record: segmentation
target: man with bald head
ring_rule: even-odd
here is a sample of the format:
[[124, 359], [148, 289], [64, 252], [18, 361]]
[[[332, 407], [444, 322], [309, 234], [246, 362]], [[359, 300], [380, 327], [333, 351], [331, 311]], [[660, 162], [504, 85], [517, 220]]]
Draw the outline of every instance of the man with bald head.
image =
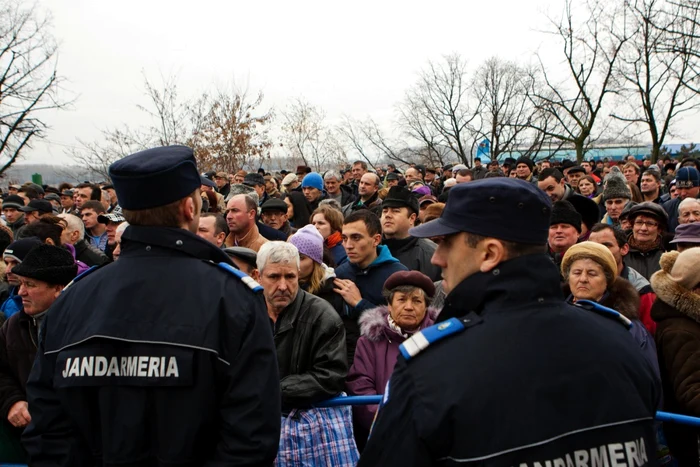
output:
[[342, 208], [343, 215], [345, 216], [359, 209], [369, 209], [379, 216], [381, 215], [381, 205], [382, 201], [378, 194], [381, 182], [380, 178], [376, 174], [368, 172], [361, 176], [358, 187], [358, 199], [354, 202], [348, 204]]
[[225, 217], [230, 232], [225, 241], [225, 245], [228, 247], [238, 246], [248, 248], [257, 252], [264, 243], [269, 242], [260, 233], [256, 224], [257, 206], [256, 200], [248, 194], [239, 194], [233, 196], [228, 202]]

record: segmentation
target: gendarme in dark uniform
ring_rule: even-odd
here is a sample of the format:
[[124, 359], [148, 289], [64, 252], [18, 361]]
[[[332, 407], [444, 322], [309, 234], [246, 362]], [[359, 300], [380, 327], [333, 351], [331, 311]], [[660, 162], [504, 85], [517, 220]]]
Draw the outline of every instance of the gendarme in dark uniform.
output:
[[[68, 286], [50, 309], [43, 328], [41, 342], [27, 388], [31, 422], [22, 438], [33, 466], [173, 466], [272, 465], [278, 448], [280, 424], [280, 396], [276, 352], [264, 301], [258, 285], [234, 268], [226, 253], [195, 235], [202, 200], [197, 191], [202, 183], [191, 148], [174, 146], [141, 151], [111, 165], [110, 175], [129, 225], [122, 236], [120, 260], [81, 276]], [[175, 218], [170, 220], [171, 227], [132, 224], [156, 222], [150, 214], [139, 221], [137, 213], [178, 202]]]
[[[415, 237], [438, 237], [439, 244], [432, 261], [441, 265], [448, 293], [438, 324], [415, 335], [405, 342], [359, 466], [392, 466], [469, 465], [508, 467], [622, 465], [656, 465], [656, 446], [653, 419], [660, 395], [660, 383], [629, 332], [629, 321], [614, 312], [566, 304], [559, 285], [559, 272], [544, 253], [551, 209], [550, 200], [532, 184], [516, 179], [491, 178], [453, 187], [442, 217], [409, 231]], [[515, 253], [508, 253], [501, 240], [516, 243]], [[481, 236], [471, 245], [467, 244], [468, 234]]]

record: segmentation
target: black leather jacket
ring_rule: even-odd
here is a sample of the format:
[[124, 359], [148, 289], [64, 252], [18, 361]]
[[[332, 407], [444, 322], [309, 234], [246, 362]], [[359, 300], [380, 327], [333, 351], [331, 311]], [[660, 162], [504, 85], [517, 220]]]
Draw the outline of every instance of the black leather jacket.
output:
[[296, 299], [282, 312], [274, 325], [274, 337], [279, 365], [282, 405], [283, 413], [295, 408], [303, 408], [317, 402], [337, 396], [344, 388], [344, 383], [348, 370], [345, 329], [340, 317], [330, 304], [325, 300], [299, 289]]

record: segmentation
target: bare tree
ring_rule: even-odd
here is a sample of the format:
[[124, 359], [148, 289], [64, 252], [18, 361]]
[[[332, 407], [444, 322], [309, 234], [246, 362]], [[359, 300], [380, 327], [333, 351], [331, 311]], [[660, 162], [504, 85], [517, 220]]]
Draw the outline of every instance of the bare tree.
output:
[[17, 0], [0, 0], [0, 158], [4, 161], [0, 167], [0, 174], [12, 165], [27, 147], [31, 147], [32, 141], [45, 138], [48, 126], [41, 116], [46, 109], [62, 109], [68, 104], [58, 98], [57, 94], [61, 80], [57, 73], [57, 46], [50, 32], [51, 24], [50, 17], [42, 16], [35, 5], [27, 5]]
[[333, 130], [327, 125], [325, 112], [302, 98], [295, 98], [282, 113], [282, 130], [284, 134], [284, 141], [287, 148], [291, 153], [291, 157], [318, 171], [337, 165], [345, 159], [345, 151]]
[[264, 94], [260, 92], [252, 98], [246, 90], [235, 89], [231, 92], [221, 90], [212, 97], [205, 97], [205, 112], [200, 128], [194, 131], [190, 143], [194, 149], [201, 169], [215, 169], [232, 173], [243, 167], [268, 161], [273, 143], [268, 132], [274, 116], [272, 110], [261, 111]]
[[342, 122], [337, 128], [338, 135], [347, 142], [350, 146], [354, 150], [374, 168], [380, 160], [385, 159], [407, 164], [410, 162], [405, 157], [405, 155], [400, 152], [398, 143], [392, 140], [380, 127], [373, 119], [369, 118], [364, 121], [357, 121], [345, 115]]
[[532, 105], [532, 101], [528, 97], [528, 90], [534, 88], [534, 73], [529, 73], [514, 62], [506, 61], [494, 57], [487, 60], [476, 72], [473, 80], [472, 91], [477, 102], [481, 104], [481, 118], [483, 122], [483, 136], [489, 140], [491, 157], [497, 159], [503, 152], [511, 152], [519, 148], [527, 142], [537, 141], [540, 135], [532, 131], [532, 126], [538, 115], [538, 110]]
[[407, 92], [403, 102], [399, 106], [399, 124], [410, 137], [429, 147], [434, 148], [439, 145], [449, 147], [465, 164], [469, 165], [474, 148], [478, 142], [478, 130], [474, 125], [479, 123], [479, 103], [470, 102], [469, 84], [465, 61], [457, 54], [444, 57], [441, 63], [429, 62], [427, 66], [420, 74], [417, 83]]
[[153, 145], [165, 146], [185, 143], [190, 135], [189, 123], [192, 119], [192, 108], [188, 102], [179, 99], [178, 92], [177, 76], [173, 75], [166, 77], [161, 74], [161, 83], [158, 87], [149, 80], [144, 72], [143, 76], [145, 89], [149, 104], [148, 106], [137, 105], [138, 109], [149, 115], [153, 122], [148, 131], [152, 134]]
[[202, 118], [195, 110], [199, 108], [178, 98], [177, 77], [162, 78], [159, 87], [149, 80], [144, 73], [144, 86], [147, 104], [137, 104], [137, 108], [151, 117], [151, 124], [141, 127], [135, 127], [125, 124], [117, 128], [102, 130], [100, 138], [94, 141], [77, 140], [78, 146], [66, 151], [67, 155], [88, 172], [97, 174], [104, 179], [109, 179], [108, 170], [110, 164], [130, 154], [151, 147], [178, 144], [187, 144], [191, 130], [191, 125], [198, 123], [195, 117]]
[[550, 19], [553, 29], [547, 32], [558, 40], [562, 48], [567, 77], [563, 82], [554, 81], [556, 74], [538, 56], [543, 86], [530, 88], [529, 96], [534, 106], [542, 112], [549, 115], [547, 127], [533, 123], [533, 127], [545, 136], [569, 144], [575, 148], [578, 162], [582, 161], [587, 148], [605, 131], [605, 126], [610, 122], [599, 122], [600, 113], [607, 95], [616, 93], [618, 88], [615, 79], [615, 69], [622, 49], [629, 38], [623, 21], [616, 21], [616, 14], [621, 12], [615, 3], [601, 0], [589, 0], [583, 5], [584, 21], [576, 21], [572, 0], [567, 0], [562, 18], [558, 20]]
[[688, 34], [673, 34], [668, 30], [681, 22], [679, 8], [661, 0], [637, 0], [627, 4], [628, 10], [626, 17], [629, 22], [629, 30], [634, 31], [632, 38], [626, 45], [620, 57], [619, 68], [620, 79], [625, 85], [617, 111], [612, 114], [616, 119], [634, 126], [640, 126], [645, 129], [652, 142], [651, 157], [653, 162], [657, 161], [665, 140], [671, 134], [673, 121], [681, 114], [696, 110], [700, 104], [697, 93], [692, 89], [692, 79], [694, 75], [692, 68], [694, 62], [693, 51], [697, 49], [699, 38], [694, 38]]
[[103, 180], [109, 180], [108, 168], [112, 163], [128, 155], [151, 147], [151, 135], [134, 130], [124, 125], [122, 128], [103, 130], [102, 137], [92, 142], [77, 140], [79, 147], [70, 149], [67, 153], [75, 163], [81, 167], [85, 172], [96, 174]]

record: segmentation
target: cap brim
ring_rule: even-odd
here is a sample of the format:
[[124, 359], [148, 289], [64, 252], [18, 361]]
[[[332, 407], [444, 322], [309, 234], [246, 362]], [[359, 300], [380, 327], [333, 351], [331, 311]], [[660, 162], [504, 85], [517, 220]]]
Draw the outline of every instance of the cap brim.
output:
[[409, 229], [409, 235], [419, 238], [426, 238], [444, 236], [460, 232], [460, 229], [447, 225], [442, 218], [439, 218]]
[[24, 207], [20, 207], [19, 210], [26, 213], [27, 212], [31, 212], [38, 211], [38, 209], [34, 207], [26, 206], [22, 206]]
[[700, 237], [692, 237], [690, 238], [682, 238], [674, 239], [668, 243], [676, 244], [674, 243], [700, 243]]

